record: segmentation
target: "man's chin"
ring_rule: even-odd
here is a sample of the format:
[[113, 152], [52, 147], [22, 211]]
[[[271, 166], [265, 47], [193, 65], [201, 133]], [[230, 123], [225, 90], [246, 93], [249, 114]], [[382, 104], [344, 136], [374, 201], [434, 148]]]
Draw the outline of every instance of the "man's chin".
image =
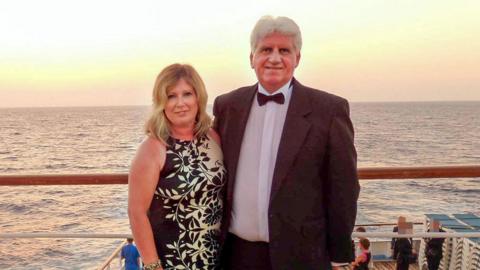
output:
[[277, 90], [285, 84], [287, 83], [280, 80], [264, 80], [262, 83], [262, 81], [260, 82], [263, 87], [267, 90], [273, 90], [273, 91]]

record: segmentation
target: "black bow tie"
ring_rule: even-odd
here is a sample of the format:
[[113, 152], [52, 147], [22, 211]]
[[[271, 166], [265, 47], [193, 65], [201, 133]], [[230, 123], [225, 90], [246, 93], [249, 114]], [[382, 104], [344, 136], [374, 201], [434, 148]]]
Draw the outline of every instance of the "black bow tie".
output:
[[257, 99], [259, 106], [263, 106], [264, 105], [268, 102], [271, 101], [273, 101], [279, 104], [284, 104], [285, 100], [283, 93], [278, 93], [274, 95], [267, 95], [257, 92]]

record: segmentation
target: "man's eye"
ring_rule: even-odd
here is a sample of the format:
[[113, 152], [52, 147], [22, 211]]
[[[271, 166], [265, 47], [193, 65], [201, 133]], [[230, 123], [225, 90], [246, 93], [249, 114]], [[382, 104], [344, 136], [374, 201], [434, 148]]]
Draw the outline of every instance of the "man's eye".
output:
[[291, 51], [288, 49], [280, 49], [280, 53], [285, 54], [287, 54]]

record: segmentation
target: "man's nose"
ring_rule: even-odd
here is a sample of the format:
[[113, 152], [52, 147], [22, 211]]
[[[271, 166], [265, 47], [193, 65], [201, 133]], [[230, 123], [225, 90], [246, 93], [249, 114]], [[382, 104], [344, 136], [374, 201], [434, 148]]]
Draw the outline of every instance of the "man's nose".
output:
[[278, 50], [274, 50], [269, 56], [269, 61], [273, 63], [277, 63], [281, 61], [281, 56]]

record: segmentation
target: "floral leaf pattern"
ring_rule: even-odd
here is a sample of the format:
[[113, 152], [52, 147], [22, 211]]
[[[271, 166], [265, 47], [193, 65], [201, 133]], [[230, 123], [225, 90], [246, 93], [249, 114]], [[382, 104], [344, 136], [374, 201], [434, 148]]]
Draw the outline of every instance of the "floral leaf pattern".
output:
[[187, 141], [178, 140], [169, 138], [165, 164], [160, 176], [150, 210], [150, 218], [155, 239], [157, 251], [162, 259], [164, 269], [194, 269], [203, 270], [219, 268], [219, 255], [220, 247], [219, 240], [223, 209], [223, 189], [226, 179], [226, 171], [224, 166], [222, 153], [218, 144], [207, 136]]

